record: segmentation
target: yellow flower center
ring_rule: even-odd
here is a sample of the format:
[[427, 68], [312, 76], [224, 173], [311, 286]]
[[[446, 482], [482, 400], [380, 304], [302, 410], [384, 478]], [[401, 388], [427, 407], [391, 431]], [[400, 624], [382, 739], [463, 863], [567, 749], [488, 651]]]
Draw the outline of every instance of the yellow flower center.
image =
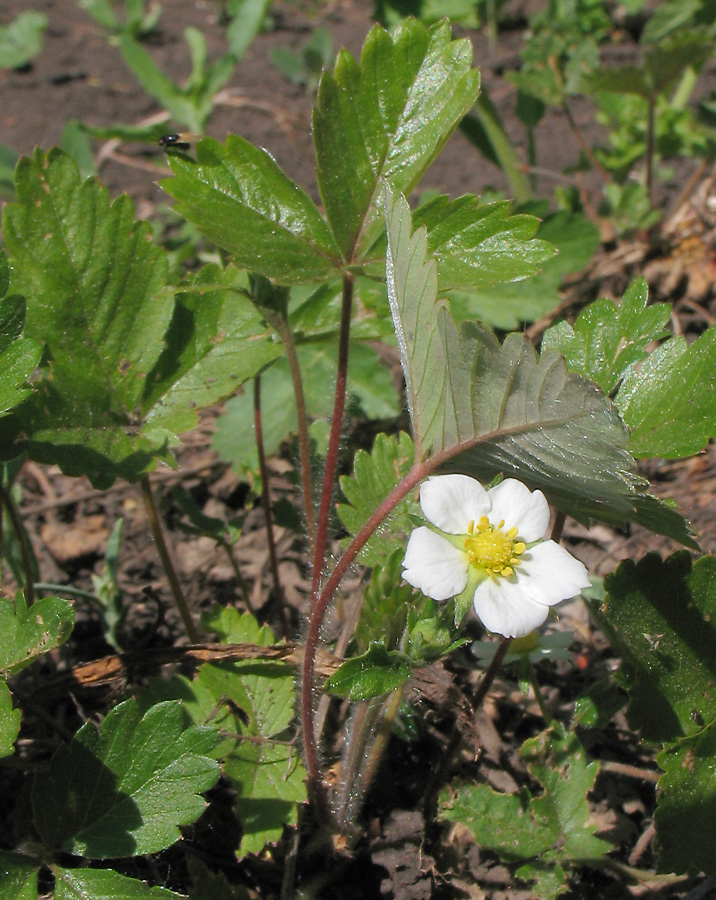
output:
[[503, 519], [496, 527], [492, 525], [485, 515], [476, 523], [472, 520], [468, 527], [468, 533], [464, 544], [470, 564], [483, 569], [490, 575], [510, 576], [514, 574], [514, 568], [520, 564], [519, 556], [526, 550], [526, 543], [516, 540], [518, 531], [516, 526], [505, 532]]

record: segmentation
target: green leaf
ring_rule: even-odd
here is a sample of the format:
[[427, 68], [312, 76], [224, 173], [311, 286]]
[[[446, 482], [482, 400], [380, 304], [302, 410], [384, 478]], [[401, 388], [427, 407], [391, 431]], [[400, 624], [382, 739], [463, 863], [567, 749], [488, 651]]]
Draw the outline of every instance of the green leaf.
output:
[[13, 254], [13, 282], [27, 297], [26, 334], [46, 342], [49, 363], [30, 398], [19, 409], [2, 436], [10, 451], [26, 450], [35, 460], [58, 463], [68, 475], [86, 474], [95, 486], [108, 487], [118, 476], [135, 481], [156, 465], [157, 458], [172, 463], [169, 447], [179, 443], [178, 433], [195, 426], [197, 409], [216, 403], [282, 352], [271, 339], [271, 333], [247, 297], [245, 275], [207, 266], [180, 292], [167, 287], [167, 254], [150, 243], [148, 224], [133, 222], [133, 206], [126, 196], [110, 205], [106, 190], [93, 179], [81, 183], [74, 162], [57, 150], [23, 161], [18, 168], [18, 203], [5, 207], [5, 239]]
[[205, 236], [229, 252], [239, 265], [286, 285], [327, 278], [340, 263], [338, 249], [325, 222], [313, 201], [281, 171], [270, 155], [237, 136], [229, 135], [224, 146], [211, 138], [197, 144], [197, 161], [185, 155], [172, 154], [170, 164], [176, 177], [162, 181], [162, 187], [177, 201], [176, 210], [194, 223]]
[[666, 771], [659, 781], [658, 805], [655, 814], [659, 866], [662, 871], [696, 874], [702, 871], [708, 875], [716, 874], [716, 858], [713, 851], [716, 844], [716, 783], [713, 776], [716, 765], [716, 720], [712, 720], [708, 725], [696, 734], [665, 749], [658, 757], [659, 765]]
[[619, 305], [608, 299], [600, 299], [593, 302], [580, 313], [573, 327], [566, 321], [547, 329], [542, 342], [542, 350], [559, 351], [565, 358], [569, 369], [595, 382], [605, 394], [610, 394], [630, 368], [647, 356], [646, 347], [652, 342], [662, 338], [672, 310], [667, 303], [648, 306], [648, 285], [644, 279], [637, 279], [626, 291]]
[[133, 698], [113, 708], [105, 718], [100, 733], [91, 722], [83, 726], [69, 745], [61, 745], [53, 757], [48, 771], [38, 773], [33, 784], [32, 801], [36, 827], [46, 846], [93, 858], [113, 858], [151, 853], [168, 847], [180, 838], [179, 826], [194, 822], [204, 811], [205, 803], [200, 794], [214, 785], [219, 775], [218, 765], [208, 755], [216, 741], [216, 732], [210, 728], [193, 726], [183, 730], [181, 706], [175, 702], [159, 703], [143, 714]]
[[28, 665], [37, 657], [63, 644], [70, 635], [74, 622], [73, 606], [67, 601], [56, 597], [44, 597], [28, 608], [23, 594], [19, 592], [13, 600], [7, 597], [0, 597], [0, 672], [7, 676], [15, 674]]
[[[354, 461], [354, 475], [340, 478], [342, 491], [348, 503], [338, 504], [337, 511], [341, 520], [351, 534], [355, 535], [411, 468], [414, 456], [414, 448], [409, 436], [401, 431], [398, 438], [381, 434], [377, 436], [370, 454], [361, 450], [357, 452]], [[379, 531], [372, 536], [362, 549], [358, 558], [363, 565], [372, 567], [380, 563], [384, 563], [399, 544], [404, 545], [408, 535], [415, 525], [410, 516], [419, 514], [419, 507], [414, 499], [407, 498], [400, 502], [385, 520]]]
[[[515, 330], [524, 322], [536, 321], [561, 303], [560, 290], [564, 276], [586, 267], [600, 243], [599, 229], [582, 214], [559, 211], [550, 213], [539, 204], [528, 204], [526, 209], [544, 218], [537, 233], [539, 240], [530, 243], [545, 245], [548, 241], [559, 253], [544, 261], [540, 273], [519, 282], [501, 283], [468, 292], [453, 292], [450, 296], [450, 306], [452, 314], [458, 324], [467, 319], [476, 318], [489, 325], [505, 330]], [[442, 283], [442, 265], [439, 269], [440, 287]]]
[[197, 410], [207, 408], [235, 391], [237, 387], [254, 376], [275, 359], [282, 355], [281, 345], [272, 340], [272, 332], [247, 296], [248, 282], [245, 274], [230, 268], [223, 270], [217, 265], [203, 267], [178, 296], [175, 314], [165, 340], [165, 349], [149, 379], [143, 405], [148, 411], [145, 418], [148, 432], [165, 430], [177, 435], [194, 427], [197, 421]]
[[[10, 756], [14, 751], [14, 743], [19, 732], [21, 721], [21, 713], [19, 709], [14, 709], [12, 703], [12, 695], [4, 680], [0, 679], [0, 757]], [[2, 896], [0, 892], [0, 900], [2, 900]]]
[[400, 687], [411, 677], [412, 671], [408, 660], [405, 655], [397, 651], [390, 651], [380, 644], [374, 644], [365, 653], [347, 660], [325, 682], [324, 689], [327, 693], [352, 700], [364, 700], [386, 694]]
[[630, 451], [637, 457], [661, 457], [670, 458], [691, 456], [703, 450], [709, 439], [716, 436], [716, 327], [711, 327], [689, 346], [683, 337], [675, 337], [659, 347], [638, 367], [633, 367], [626, 373], [616, 399], [621, 415], [631, 431]]
[[555, 255], [555, 249], [547, 241], [533, 239], [540, 224], [538, 218], [528, 215], [509, 215], [510, 203], [506, 201], [480, 205], [479, 199], [473, 195], [466, 195], [452, 202], [446, 196], [440, 196], [421, 206], [414, 214], [414, 228], [426, 226], [428, 233], [428, 252], [438, 260], [439, 291], [474, 288], [523, 279], [535, 274], [545, 262]]
[[30, 60], [41, 52], [42, 46], [42, 37], [48, 23], [47, 17], [39, 12], [28, 11], [20, 14], [6, 26], [0, 26], [0, 68], [19, 68], [27, 64]]
[[[78, 474], [95, 462], [94, 482], [106, 485], [113, 480], [112, 464], [120, 471], [144, 472], [152, 456], [161, 449], [136, 430], [136, 416], [146, 377], [163, 349], [163, 336], [172, 314], [172, 297], [160, 295], [167, 276], [166, 255], [149, 241], [149, 225], [133, 222], [133, 204], [125, 194], [110, 205], [107, 191], [94, 178], [81, 183], [75, 164], [64, 152], [52, 149], [46, 157], [38, 149], [32, 159], [21, 159], [17, 169], [17, 203], [6, 205], [3, 218], [5, 240], [13, 259], [13, 284], [27, 299], [26, 335], [45, 342], [51, 353], [51, 378], [40, 385], [22, 423], [38, 459], [61, 462], [68, 474]], [[104, 473], [97, 455], [110, 458], [103, 463], [110, 471]]]
[[407, 195], [411, 192], [476, 98], [479, 87], [479, 73], [472, 68], [472, 49], [468, 40], [451, 41], [449, 26], [444, 21], [428, 30], [415, 20], [405, 19], [393, 35], [376, 25], [365, 40], [359, 65], [345, 49], [339, 53], [333, 73], [325, 72], [321, 80], [313, 120], [319, 190], [334, 234], [345, 260], [359, 259], [382, 230], [383, 179]]
[[519, 334], [509, 335], [502, 346], [491, 332], [473, 323], [465, 323], [460, 333], [444, 302], [437, 302], [437, 263], [427, 255], [427, 236], [423, 228], [411, 235], [410, 211], [404, 198], [389, 203], [387, 279], [391, 309], [398, 340], [418, 458], [440, 458], [444, 470], [461, 471], [487, 483], [500, 472], [543, 490], [553, 504], [583, 522], [592, 517], [614, 522], [636, 518], [636, 489], [642, 483], [634, 473], [634, 463], [626, 449], [629, 435], [610, 403], [593, 384], [567, 372], [561, 357], [548, 353], [538, 357], [530, 343]]
[[620, 677], [629, 693], [628, 720], [646, 741], [671, 741], [698, 733], [703, 724], [716, 720], [716, 700], [713, 689], [716, 670], [716, 558], [702, 557], [692, 566], [690, 554], [682, 550], [663, 562], [657, 554], [649, 554], [637, 563], [627, 559], [605, 581], [607, 596], [597, 612], [609, 631], [622, 659]]
[[[248, 853], [260, 853], [266, 844], [279, 841], [285, 825], [296, 825], [298, 805], [306, 801], [305, 775], [297, 748], [290, 743], [294, 708], [294, 680], [292, 671], [283, 663], [247, 660], [219, 666], [205, 665], [196, 679], [214, 697], [214, 707], [228, 698], [240, 707], [248, 718], [237, 721], [238, 739], [224, 761], [224, 772], [231, 780], [237, 792], [236, 804], [243, 832], [237, 855], [241, 858]], [[206, 630], [215, 631], [223, 643], [250, 643], [270, 646], [275, 642], [268, 627], [261, 628], [250, 614], [241, 615], [234, 609], [225, 608], [204, 619]]]
[[186, 900], [183, 895], [176, 893], [165, 888], [156, 886], [152, 887], [144, 882], [121, 874], [111, 869], [74, 868], [68, 869], [55, 865], [51, 868], [55, 879], [54, 900], [109, 900]]
[[587, 763], [585, 752], [575, 734], [556, 724], [550, 729], [525, 742], [521, 749], [531, 775], [544, 789], [537, 797], [526, 790], [518, 794], [501, 794], [484, 784], [471, 784], [446, 790], [441, 794], [439, 818], [460, 822], [471, 830], [480, 847], [495, 851], [505, 863], [513, 863], [531, 860], [530, 867], [518, 869], [519, 878], [538, 880], [536, 896], [554, 898], [566, 888], [566, 868], [569, 864], [601, 859], [611, 846], [595, 836], [596, 826], [589, 822], [590, 814], [586, 796], [593, 787], [599, 768], [598, 762]]
[[572, 724], [573, 728], [578, 725], [583, 727], [605, 729], [614, 716], [626, 705], [626, 696], [623, 690], [611, 680], [601, 680], [596, 682], [588, 688], [575, 701]]
[[0, 850], [0, 900], [37, 900], [38, 894], [38, 869], [37, 862], [23, 856]]
[[0, 417], [4, 416], [25, 399], [32, 391], [30, 379], [40, 360], [42, 349], [40, 342], [21, 336], [25, 320], [26, 307], [24, 299], [18, 295], [7, 295], [9, 271], [6, 254], [0, 250]]

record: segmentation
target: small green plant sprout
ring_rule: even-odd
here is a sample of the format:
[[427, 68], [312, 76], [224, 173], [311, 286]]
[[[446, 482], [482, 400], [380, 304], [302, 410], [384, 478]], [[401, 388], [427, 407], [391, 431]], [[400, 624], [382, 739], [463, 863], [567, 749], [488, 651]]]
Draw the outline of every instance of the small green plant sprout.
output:
[[208, 62], [206, 38], [198, 28], [188, 27], [183, 33], [191, 55], [192, 71], [183, 85], [177, 84], [162, 71], [149, 53], [130, 34], [122, 33], [119, 38], [119, 46], [125, 62], [146, 92], [157, 100], [161, 107], [167, 111], [172, 121], [194, 132], [203, 132], [208, 118], [214, 106], [216, 97], [233, 73], [238, 59], [232, 52], [226, 53], [212, 62]]
[[270, 52], [270, 59], [288, 81], [295, 85], [304, 86], [309, 93], [314, 93], [317, 88], [322, 71], [327, 68], [333, 56], [333, 42], [330, 34], [325, 28], [317, 28], [306, 43], [297, 51], [293, 51], [286, 48], [273, 48]]
[[124, 0], [123, 7], [124, 16], [119, 16], [115, 10], [115, 5], [109, 0], [79, 0], [80, 6], [87, 11], [94, 21], [113, 35], [119, 35], [124, 33], [135, 39], [140, 39], [151, 33], [156, 27], [161, 16], [162, 8], [159, 0]]
[[20, 14], [7, 26], [0, 26], [0, 69], [7, 68], [19, 69], [26, 65], [41, 52], [43, 33], [48, 23], [47, 19], [43, 14], [33, 11], [28, 11]]

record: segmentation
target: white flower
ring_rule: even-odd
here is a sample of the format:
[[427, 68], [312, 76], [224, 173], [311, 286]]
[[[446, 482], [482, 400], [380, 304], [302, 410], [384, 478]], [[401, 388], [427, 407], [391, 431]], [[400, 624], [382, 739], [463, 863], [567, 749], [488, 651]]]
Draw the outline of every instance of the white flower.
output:
[[508, 637], [524, 637], [543, 623], [551, 606], [576, 595], [591, 584], [585, 566], [552, 540], [543, 540], [548, 527], [550, 515], [546, 497], [539, 491], [532, 492], [518, 480], [507, 479], [488, 491], [475, 479], [459, 474], [430, 477], [421, 487], [420, 502], [424, 515], [437, 528], [419, 527], [411, 534], [403, 563], [405, 580], [436, 601], [446, 600], [474, 587], [473, 603], [477, 614], [488, 631]]

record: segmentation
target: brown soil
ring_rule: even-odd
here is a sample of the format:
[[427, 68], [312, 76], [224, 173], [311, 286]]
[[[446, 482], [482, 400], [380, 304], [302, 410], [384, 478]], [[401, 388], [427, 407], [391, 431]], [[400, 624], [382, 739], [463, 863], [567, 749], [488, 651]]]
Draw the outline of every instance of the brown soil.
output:
[[[521, 900], [531, 895], [513, 886], [511, 872], [490, 854], [480, 852], [457, 831], [435, 835], [418, 812], [426, 774], [436, 763], [455, 725], [455, 696], [471, 689], [477, 676], [463, 657], [442, 670], [435, 689], [419, 706], [426, 724], [423, 740], [414, 746], [395, 741], [378, 786], [368, 798], [366, 836], [355, 851], [337, 850], [330, 860], [300, 862], [297, 877], [302, 896], [410, 900], [459, 897]], [[141, 122], [159, 111], [133, 80], [119, 54], [74, 0], [3, 0], [0, 25], [29, 7], [45, 12], [50, 21], [41, 55], [22, 71], [0, 71], [0, 141], [22, 154], [58, 143], [65, 123], [76, 119], [95, 126]], [[120, 583], [132, 606], [126, 631], [133, 645], [171, 646], [180, 630], [173, 614], [162, 607], [168, 594], [137, 491], [124, 484], [102, 494], [54, 469], [27, 464], [23, 478], [23, 513], [41, 568], [41, 580], [91, 589], [90, 575], [100, 569], [107, 535], [119, 516], [125, 517]], [[287, 83], [268, 59], [271, 47], [299, 48], [318, 25], [327, 28], [338, 46], [358, 54], [374, 13], [369, 0], [339, 0], [316, 7], [278, 2], [271, 9], [274, 28], [255, 39], [230, 82], [232, 105], [217, 107], [207, 131], [218, 139], [232, 131], [269, 150], [288, 174], [316, 196], [310, 128], [311, 96]], [[178, 512], [169, 492], [176, 483], [189, 490], [206, 513], [227, 518], [243, 509], [247, 490], [210, 449], [215, 411], [184, 442], [177, 472], [163, 471], [154, 477], [184, 587], [195, 612], [218, 602], [242, 604], [230, 565], [211, 539], [187, 537], [177, 526]], [[647, 868], [654, 862], [647, 840], [653, 809], [653, 784], [627, 778], [601, 777], [592, 800], [595, 814], [620, 847], [620, 859]], [[499, 681], [478, 723], [484, 772], [512, 771], [517, 745], [540, 726], [539, 710], [508, 681]], [[700, 534], [704, 552], [716, 549], [716, 452], [713, 446], [694, 460], [667, 464], [650, 472], [660, 494], [674, 498]], [[100, 176], [112, 193], [129, 192], [141, 217], [150, 217], [168, 201], [155, 183], [166, 167], [159, 147], [108, 145], [101, 152]], [[216, 4], [201, 0], [162, 0], [163, 16], [148, 45], [157, 62], [175, 78], [189, 74], [183, 29], [192, 24], [204, 30], [213, 55], [224, 48]], [[554, 711], [566, 709], [589, 679], [606, 675], [615, 662], [602, 636], [589, 626], [583, 607], [573, 603], [562, 616], [579, 631], [572, 662], [550, 672], [546, 693]], [[422, 183], [455, 195], [504, 186], [499, 174], [458, 132]], [[612, 570], [620, 559], [655, 549], [665, 553], [676, 548], [637, 529], [625, 536], [599, 525], [590, 532], [573, 525], [565, 532], [574, 550], [598, 575]], [[476, 64], [519, 146], [521, 129], [512, 112], [512, 90], [499, 74], [514, 63], [524, 34], [517, 28], [504, 34], [492, 52], [483, 33], [472, 34]], [[248, 602], [261, 618], [275, 624], [261, 510], [251, 509], [236, 552], [249, 588]], [[574, 290], [574, 298], [612, 291], [618, 296], [630, 277], [643, 273], [650, 250], [637, 243], [605, 255]], [[284, 846], [265, 858], [232, 863], [231, 847], [217, 847], [218, 866], [237, 884], [249, 886], [252, 897], [279, 896]], [[297, 534], [278, 528], [279, 550], [294, 634], [303, 633], [308, 587]], [[689, 293], [688, 283], [708, 272], [708, 261], [681, 263], [683, 278], [674, 284], [675, 318], [686, 333], [714, 320], [713, 292]], [[694, 881], [639, 894], [618, 877], [584, 870], [576, 876], [573, 898], [685, 897]], [[78, 629], [59, 662], [72, 665], [109, 653], [91, 604], [78, 600]], [[563, 118], [551, 112], [539, 130], [540, 154], [557, 173], [578, 158], [578, 144]], [[654, 760], [632, 740], [622, 718], [610, 732], [593, 737], [593, 754], [650, 769]], [[676, 268], [679, 241], [675, 239], [652, 271], [658, 295], [664, 299], [664, 272]], [[290, 461], [274, 460], [275, 494], [293, 495]], [[588, 103], [575, 105], [575, 114], [590, 140], [597, 134]], [[139, 866], [128, 873], [149, 879], [172, 865], [169, 857], [154, 872]], [[466, 773], [478, 767], [467, 751], [459, 766]], [[548, 196], [553, 183], [545, 178], [542, 189]], [[90, 700], [80, 712], [96, 712]], [[14, 588], [5, 572], [5, 590]]]

